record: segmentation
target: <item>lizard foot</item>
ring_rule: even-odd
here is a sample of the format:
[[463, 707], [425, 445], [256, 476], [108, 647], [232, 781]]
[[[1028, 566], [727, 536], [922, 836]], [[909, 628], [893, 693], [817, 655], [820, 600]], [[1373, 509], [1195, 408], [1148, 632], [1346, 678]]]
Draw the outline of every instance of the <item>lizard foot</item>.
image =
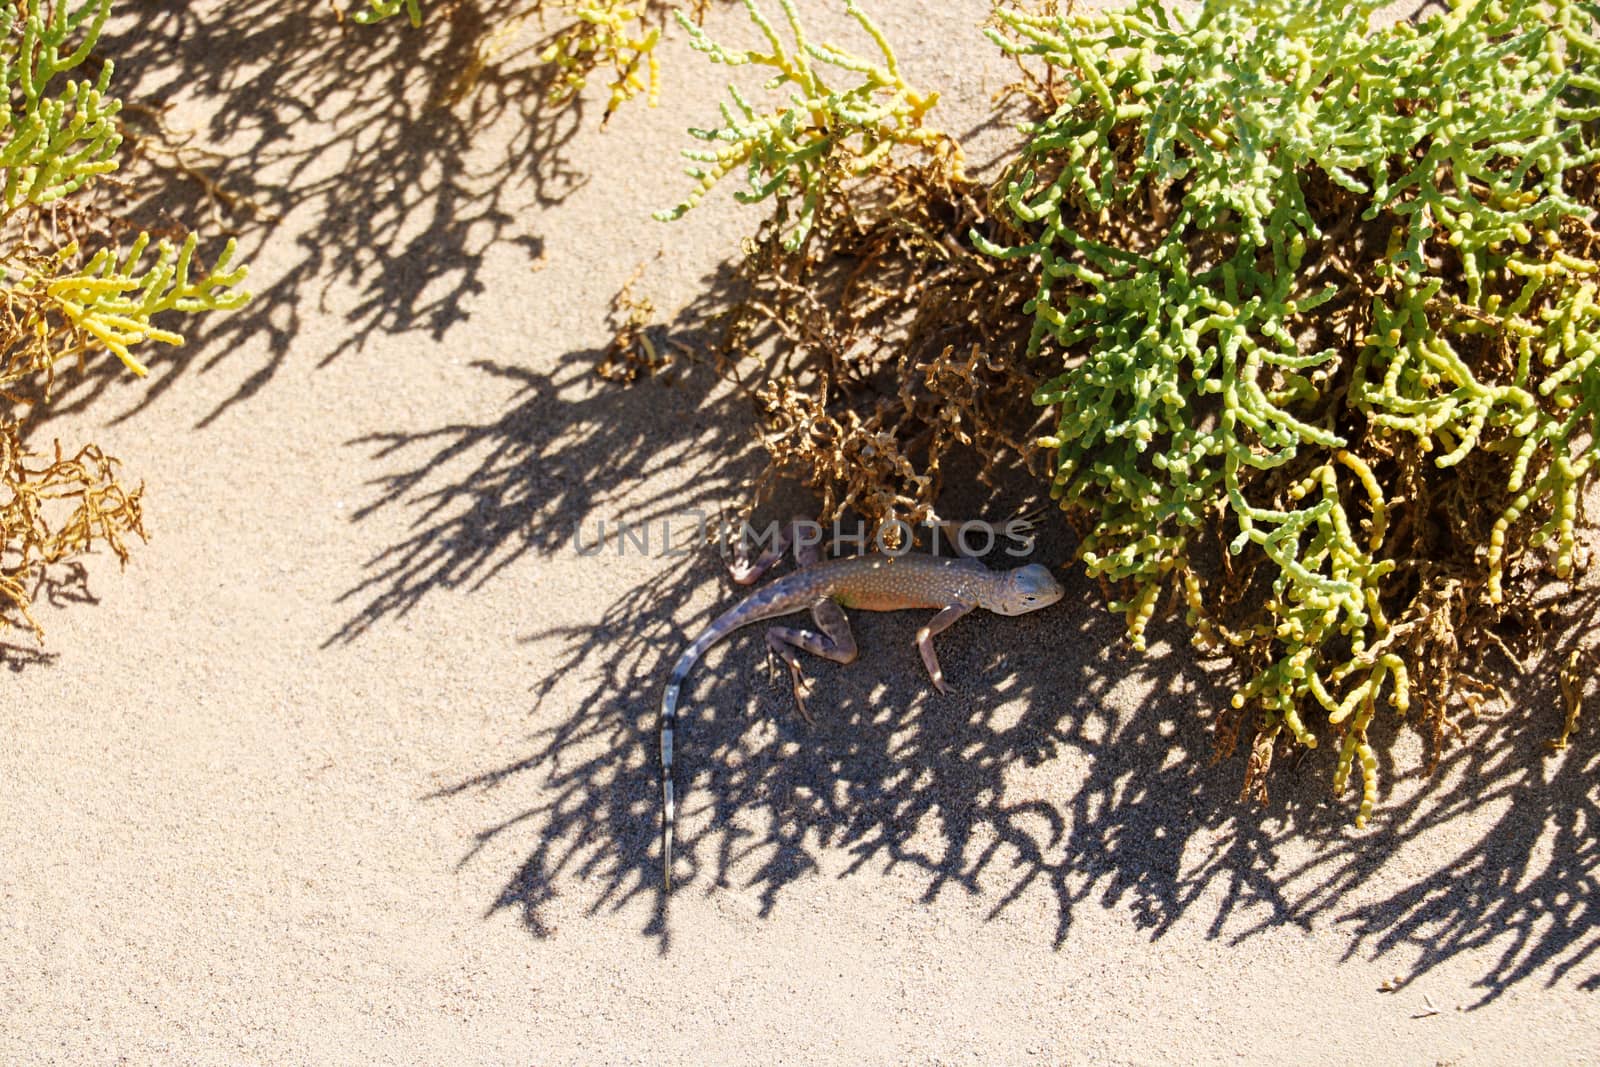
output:
[[806, 699], [811, 693], [814, 684], [809, 680], [803, 677], [799, 670], [791, 665], [791, 677], [793, 693], [797, 709], [803, 720], [809, 725], [816, 726], [816, 721], [807, 707]]
[[774, 687], [778, 686], [779, 678], [776, 653], [769, 647], [764, 658], [766, 681], [769, 686]]

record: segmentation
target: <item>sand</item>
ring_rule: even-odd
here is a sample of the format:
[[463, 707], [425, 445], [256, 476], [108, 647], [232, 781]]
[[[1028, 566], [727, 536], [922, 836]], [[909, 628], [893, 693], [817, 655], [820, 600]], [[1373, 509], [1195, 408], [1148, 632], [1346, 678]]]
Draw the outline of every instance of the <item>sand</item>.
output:
[[[757, 470], [748, 400], [698, 366], [621, 389], [594, 376], [611, 297], [643, 261], [641, 289], [669, 325], [715, 301], [716, 275], [758, 216], [720, 196], [670, 228], [646, 218], [681, 195], [683, 127], [712, 121], [720, 84], [674, 35], [661, 108], [627, 107], [602, 130], [596, 93], [576, 111], [543, 105], [525, 26], [464, 101], [440, 104], [471, 50], [474, 28], [339, 27], [324, 7], [243, 1], [127, 5], [105, 43], [127, 97], [166, 103], [225, 188], [254, 202], [213, 216], [194, 182], [150, 182], [129, 209], [239, 232], [257, 300], [245, 311], [201, 325], [140, 384], [101, 364], [66, 390], [34, 442], [98, 440], [146, 484], [149, 539], [123, 573], [103, 554], [41, 606], [47, 644], [7, 632], [0, 656], [0, 1063], [338, 1063], [1594, 1062], [1600, 1054], [1599, 750], [1589, 723], [1565, 755], [1543, 753], [1559, 722], [1548, 664], [1508, 681], [1520, 711], [1476, 724], [1436, 777], [1420, 778], [1415, 737], [1398, 739], [1372, 826], [1352, 829], [1353, 796], [1329, 797], [1330, 752], [1275, 780], [1267, 810], [1238, 805], [1239, 761], [1212, 765], [1206, 712], [1217, 692], [1175, 630], [1138, 657], [1078, 571], [1061, 605], [1024, 619], [966, 618], [939, 640], [952, 695], [933, 693], [915, 658], [912, 613], [858, 617], [860, 663], [814, 666], [819, 726], [807, 728], [761, 671], [760, 635], [744, 634], [712, 653], [691, 685], [681, 750], [683, 881], [665, 916], [657, 888], [655, 702], [664, 673], [691, 633], [735, 597], [713, 553], [579, 556], [573, 525], [717, 509]], [[942, 89], [946, 121], [981, 159], [1008, 134], [981, 121], [1007, 70], [975, 32], [984, 2], [876, 5], [910, 79]], [[718, 11], [711, 26], [726, 39], [750, 39], [736, 12]], [[1060, 563], [1068, 545], [1052, 533], [1040, 557]]]

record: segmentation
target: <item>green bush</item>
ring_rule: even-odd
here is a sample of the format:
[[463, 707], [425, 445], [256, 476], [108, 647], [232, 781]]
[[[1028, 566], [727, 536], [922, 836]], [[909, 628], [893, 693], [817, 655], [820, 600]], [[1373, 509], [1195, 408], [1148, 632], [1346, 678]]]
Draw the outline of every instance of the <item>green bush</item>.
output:
[[[984, 250], [1037, 273], [1031, 352], [1060, 366], [1034, 397], [1057, 412], [1051, 492], [1086, 531], [1079, 553], [1092, 574], [1117, 584], [1136, 647], [1168, 588], [1182, 591], [1198, 644], [1226, 652], [1244, 669], [1230, 730], [1255, 729], [1246, 789], [1258, 789], [1276, 748], [1318, 744], [1313, 709], [1341, 735], [1335, 790], [1360, 766], [1363, 823], [1376, 797], [1376, 759], [1366, 732], [1382, 699], [1403, 716], [1418, 698], [1436, 748], [1451, 727], [1448, 705], [1508, 601], [1509, 570], [1545, 545], [1556, 576], [1572, 575], [1581, 492], [1592, 476], [1600, 398], [1594, 246], [1597, 91], [1593, 4], [1474, 1], [1425, 22], [1372, 29], [1373, 0], [1208, 0], [1191, 16], [1140, 0], [1120, 11], [1049, 16], [1002, 10], [989, 36], [1005, 50], [1055, 67], [1053, 112], [1032, 127], [1000, 193], [1027, 240], [1007, 247], [973, 236]], [[1226, 553], [1210, 552], [1207, 532], [1220, 533]]]

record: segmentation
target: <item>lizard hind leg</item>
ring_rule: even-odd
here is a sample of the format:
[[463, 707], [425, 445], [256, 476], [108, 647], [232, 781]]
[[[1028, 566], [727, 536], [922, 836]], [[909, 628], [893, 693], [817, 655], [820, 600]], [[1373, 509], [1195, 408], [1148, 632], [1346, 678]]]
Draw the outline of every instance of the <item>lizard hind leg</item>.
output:
[[846, 616], [838, 604], [826, 599], [812, 608], [813, 620], [820, 632], [775, 625], [767, 630], [766, 639], [769, 650], [778, 654], [788, 665], [797, 709], [808, 724], [816, 723], [804, 701], [812, 685], [802, 673], [796, 648], [840, 664], [848, 664], [856, 659], [858, 650]]

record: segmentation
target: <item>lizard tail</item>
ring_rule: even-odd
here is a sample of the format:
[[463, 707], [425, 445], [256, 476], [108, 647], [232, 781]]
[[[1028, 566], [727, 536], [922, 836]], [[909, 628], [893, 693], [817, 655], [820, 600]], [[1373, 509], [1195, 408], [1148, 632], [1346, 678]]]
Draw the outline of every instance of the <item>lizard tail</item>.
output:
[[672, 888], [673, 841], [675, 822], [675, 796], [673, 776], [673, 742], [677, 718], [677, 701], [681, 684], [674, 671], [674, 680], [668, 684], [663, 696], [661, 712], [660, 743], [663, 801], [662, 844], [662, 883], [664, 895], [670, 895]]
[[675, 792], [673, 778], [673, 745], [678, 719], [678, 701], [682, 685], [698, 660], [711, 646], [739, 627], [764, 619], [798, 610], [811, 603], [785, 596], [781, 582], [753, 596], [720, 617], [686, 649], [677, 662], [663, 691], [660, 724], [660, 750], [663, 796], [662, 851], [662, 881], [664, 893], [670, 894], [672, 886], [673, 845], [675, 825]]
[[678, 718], [677, 706], [682, 683], [705, 648], [697, 641], [679, 659], [663, 692], [660, 725], [660, 756], [662, 772], [663, 807], [662, 838], [662, 875], [663, 893], [670, 894], [672, 887], [673, 846], [676, 814], [673, 769], [674, 741]]

